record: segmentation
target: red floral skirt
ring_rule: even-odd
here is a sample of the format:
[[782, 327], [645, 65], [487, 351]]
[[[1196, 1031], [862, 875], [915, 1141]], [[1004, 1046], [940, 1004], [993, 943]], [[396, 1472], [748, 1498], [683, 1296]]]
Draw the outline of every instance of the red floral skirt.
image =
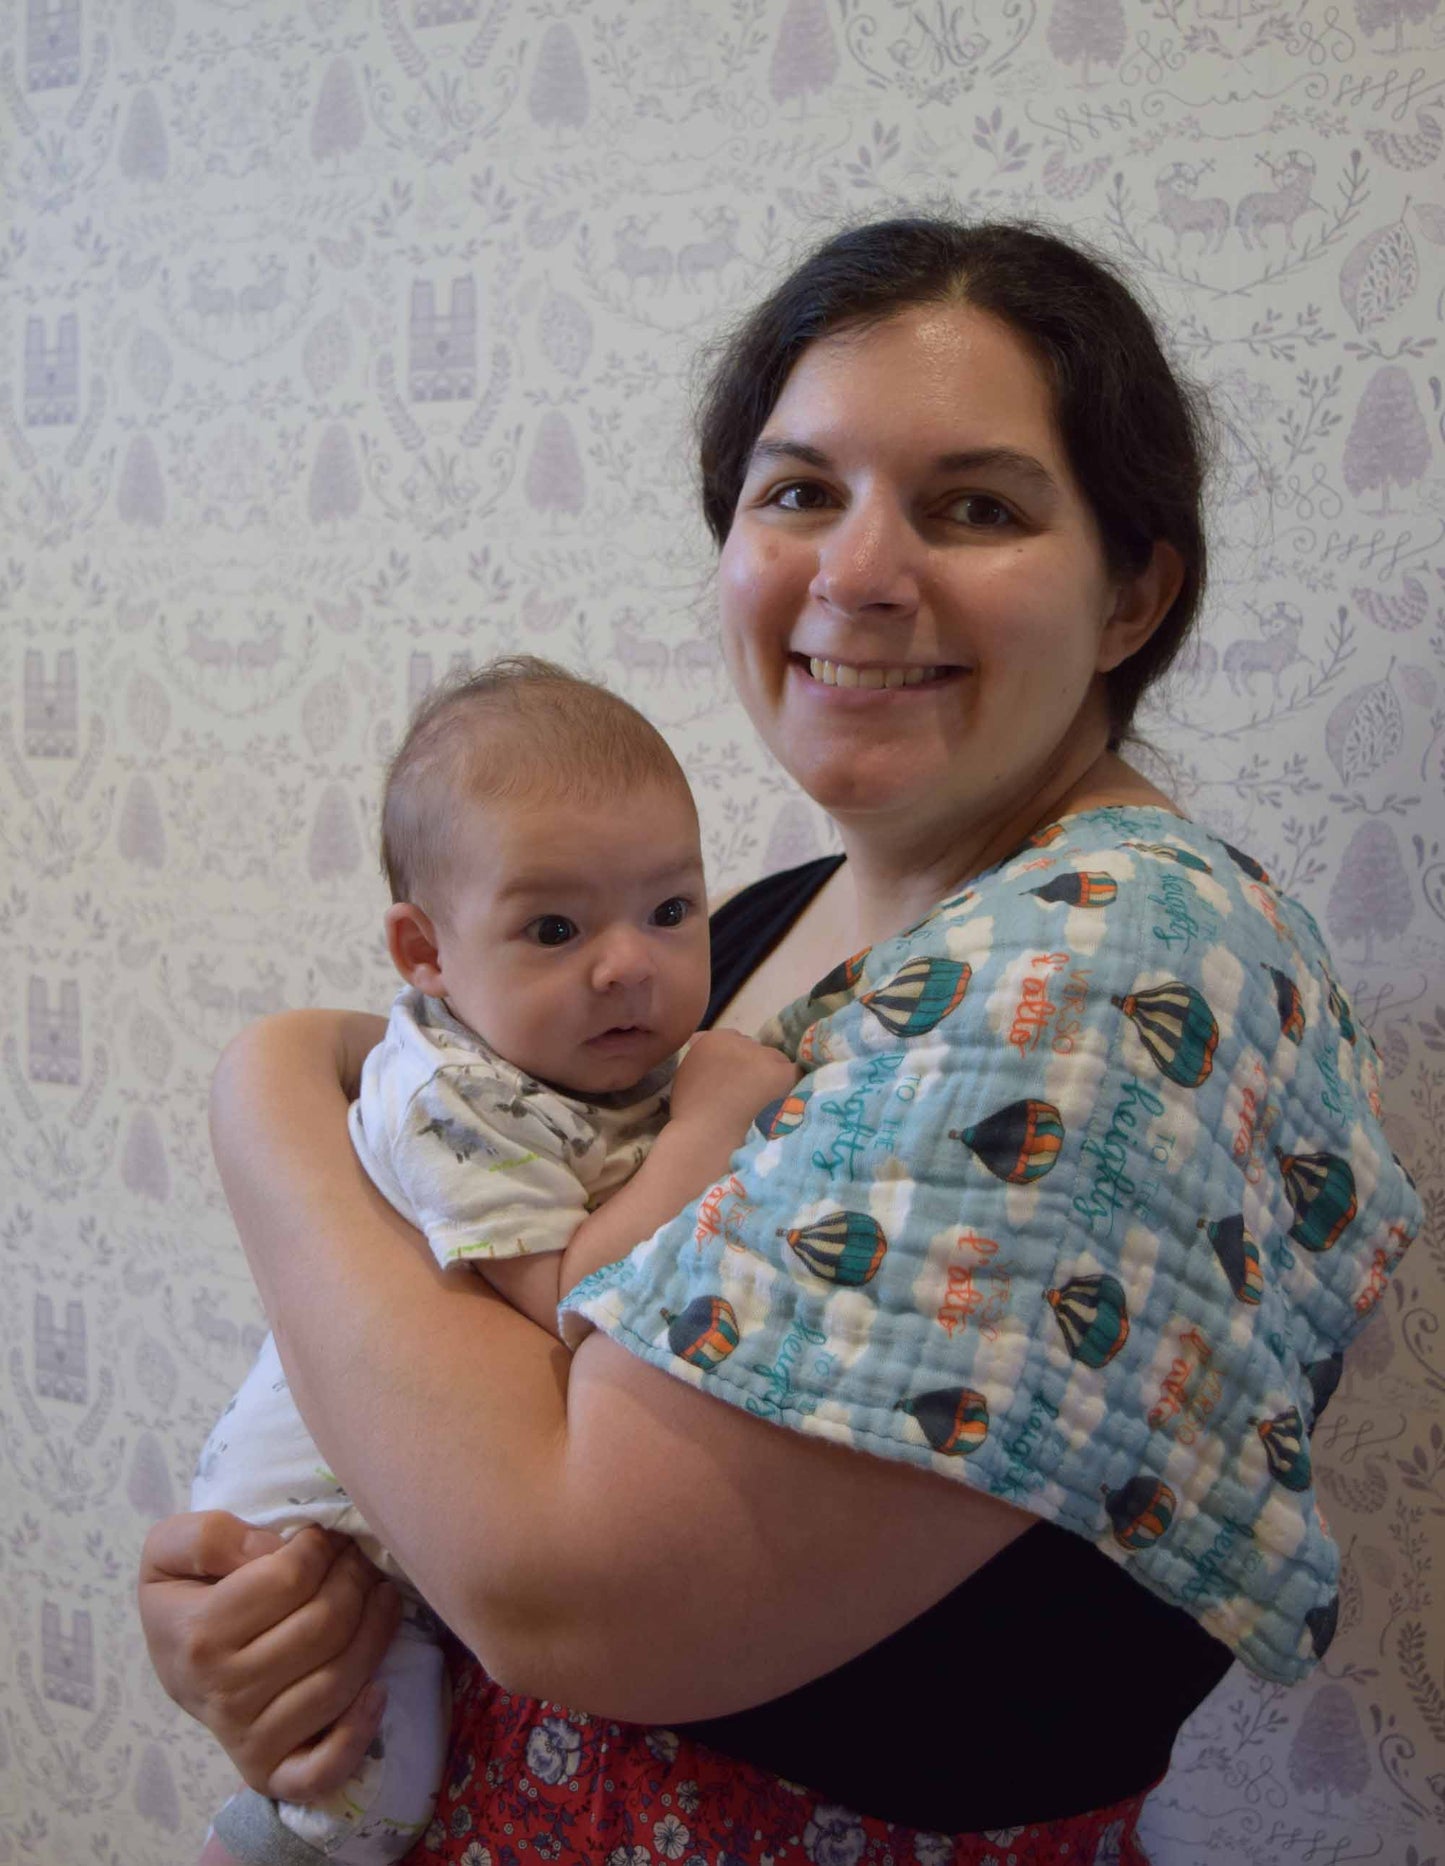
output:
[[858, 1814], [665, 1729], [614, 1723], [506, 1693], [470, 1659], [456, 1671], [450, 1767], [430, 1829], [407, 1857], [407, 1866], [530, 1866], [537, 1860], [564, 1866], [654, 1866], [654, 1862], [680, 1862], [682, 1866], [1007, 1866], [1149, 1866], [1135, 1831], [1145, 1795], [1066, 1820], [955, 1837], [921, 1832]]

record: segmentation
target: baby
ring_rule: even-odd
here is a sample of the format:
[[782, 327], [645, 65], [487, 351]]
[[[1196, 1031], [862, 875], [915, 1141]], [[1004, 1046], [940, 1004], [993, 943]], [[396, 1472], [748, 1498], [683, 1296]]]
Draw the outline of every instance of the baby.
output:
[[[525, 657], [494, 663], [423, 704], [389, 770], [383, 806], [383, 862], [394, 900], [384, 919], [389, 953], [403, 980], [383, 1041], [368, 1057], [349, 1125], [359, 1161], [386, 1198], [424, 1233], [440, 1265], [478, 1270], [509, 1302], [554, 1333], [559, 1294], [668, 1220], [714, 1176], [685, 1142], [643, 1164], [665, 1118], [677, 1054], [701, 1019], [709, 993], [709, 941], [697, 813], [681, 769], [660, 734], [622, 699], [543, 661]], [[389, 1692], [382, 1727], [360, 1772], [323, 1804], [274, 1804], [246, 1790], [220, 1811], [214, 1832], [239, 1860], [378, 1866], [404, 1856], [429, 1820], [445, 1755], [448, 1712], [437, 1624], [325, 1466], [296, 1410], [272, 1338], [202, 1451], [191, 1507], [224, 1510], [282, 1532], [313, 1522], [349, 1533], [404, 1586], [407, 1611], [379, 1676]], [[788, 1089], [797, 1073], [781, 1055], [747, 1044], [776, 1066], [759, 1070], [757, 1104]], [[588, 1215], [626, 1186], [597, 1220]]]

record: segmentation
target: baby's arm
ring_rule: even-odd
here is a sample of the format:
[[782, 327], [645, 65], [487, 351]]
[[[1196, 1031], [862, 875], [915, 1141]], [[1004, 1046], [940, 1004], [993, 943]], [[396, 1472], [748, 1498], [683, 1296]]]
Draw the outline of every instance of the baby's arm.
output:
[[479, 1260], [471, 1266], [514, 1308], [547, 1332], [556, 1336], [558, 1331], [557, 1308], [561, 1295], [560, 1277], [565, 1253], [560, 1249], [506, 1259]]
[[752, 1120], [767, 1103], [788, 1093], [801, 1073], [785, 1055], [733, 1030], [714, 1030], [698, 1035], [679, 1067], [671, 1094], [671, 1117], [635, 1175], [578, 1226], [560, 1260], [556, 1301], [594, 1270], [619, 1259], [673, 1217], [727, 1171], [732, 1154], [743, 1143]]
[[[724, 1172], [758, 1110], [793, 1087], [799, 1071], [783, 1054], [735, 1031], [712, 1031], [695, 1038], [672, 1084], [671, 1117], [635, 1175], [596, 1212], [576, 1222], [583, 1188], [562, 1161], [529, 1156], [522, 1176], [500, 1173], [511, 1197], [502, 1200], [536, 1242], [527, 1253], [504, 1258], [469, 1251], [463, 1241], [469, 1230], [486, 1231], [501, 1215], [491, 1207], [499, 1192], [497, 1153], [508, 1151], [477, 1110], [440, 1077], [428, 1086], [427, 1128], [441, 1130], [446, 1144], [421, 1156], [436, 1166], [436, 1184], [409, 1152], [406, 1191], [439, 1261], [449, 1267], [461, 1263], [478, 1272], [515, 1308], [549, 1333], [557, 1334], [557, 1306], [563, 1295], [592, 1271], [623, 1256], [681, 1210]], [[548, 1250], [539, 1240], [549, 1232], [557, 1236], [558, 1248]], [[528, 1218], [516, 1201], [527, 1201], [533, 1208]]]

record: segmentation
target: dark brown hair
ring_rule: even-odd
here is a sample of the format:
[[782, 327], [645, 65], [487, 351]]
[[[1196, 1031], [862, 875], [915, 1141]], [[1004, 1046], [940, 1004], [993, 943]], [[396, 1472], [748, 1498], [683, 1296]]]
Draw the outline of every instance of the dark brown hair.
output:
[[538, 794], [591, 801], [659, 783], [676, 785], [690, 795], [682, 769], [663, 737], [641, 713], [611, 691], [536, 656], [502, 657], [447, 681], [421, 702], [388, 769], [381, 808], [381, 863], [394, 901], [413, 901], [435, 914], [443, 904], [463, 811], [470, 807]]
[[1029, 223], [961, 223], [942, 218], [905, 218], [872, 223], [836, 235], [808, 256], [731, 336], [713, 368], [698, 417], [703, 515], [719, 548], [728, 535], [754, 446], [798, 357], [815, 339], [935, 302], [962, 302], [998, 318], [1033, 348], [1052, 390], [1057, 425], [1069, 464], [1098, 525], [1108, 568], [1115, 576], [1141, 571], [1160, 539], [1174, 545], [1185, 566], [1180, 592], [1148, 642], [1106, 676], [1112, 745], [1129, 733], [1141, 695], [1165, 673], [1184, 644], [1200, 604], [1207, 573], [1202, 502], [1205, 473], [1204, 405], [1197, 391], [1182, 384], [1166, 359], [1150, 319], [1121, 277], [1102, 259]]

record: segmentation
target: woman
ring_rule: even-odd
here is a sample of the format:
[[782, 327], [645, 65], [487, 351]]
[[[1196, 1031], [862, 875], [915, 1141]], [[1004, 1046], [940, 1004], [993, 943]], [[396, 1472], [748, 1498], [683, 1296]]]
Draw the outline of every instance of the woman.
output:
[[[815, 864], [741, 895], [717, 916], [715, 1011], [743, 1030], [797, 1000], [770, 1035], [811, 1067], [813, 1091], [773, 1114], [719, 1191], [572, 1299], [597, 1329], [572, 1359], [481, 1290], [444, 1293], [357, 1173], [344, 1137], [345, 1094], [376, 1021], [319, 1014], [266, 1024], [231, 1053], [218, 1081], [217, 1157], [306, 1417], [368, 1515], [483, 1666], [463, 1673], [452, 1784], [418, 1859], [622, 1857], [982, 1860], [1004, 1827], [1016, 1858], [1140, 1858], [1133, 1826], [1181, 1723], [1239, 1652], [1268, 1676], [1297, 1677], [1328, 1641], [1334, 1554], [1312, 1505], [1306, 1435], [1371, 1292], [1419, 1221], [1414, 1196], [1377, 1135], [1372, 1065], [1307, 922], [1248, 860], [1201, 835], [1116, 754], [1141, 694], [1177, 654], [1204, 585], [1198, 431], [1142, 312], [1113, 276], [1059, 241], [1022, 229], [904, 220], [861, 229], [823, 246], [747, 322], [717, 370], [701, 423], [705, 513], [720, 546], [721, 633], [732, 678], [764, 742], [839, 826], [847, 861]], [[371, 1730], [361, 1685], [388, 1628], [384, 1593], [319, 1538], [258, 1559], [224, 1518], [160, 1525], [141, 1592], [152, 1649], [168, 1689], [214, 1729], [255, 1787], [299, 1798], [347, 1772]], [[801, 1212], [778, 1223], [777, 1186]], [[290, 1752], [339, 1717], [311, 1754]]]

